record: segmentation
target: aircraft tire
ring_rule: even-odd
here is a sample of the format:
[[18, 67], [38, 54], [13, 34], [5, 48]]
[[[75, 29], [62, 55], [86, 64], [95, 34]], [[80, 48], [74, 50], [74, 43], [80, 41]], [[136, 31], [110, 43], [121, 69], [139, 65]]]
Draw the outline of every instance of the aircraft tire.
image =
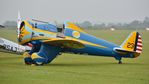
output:
[[24, 57], [24, 62], [26, 65], [30, 65], [34, 62], [33, 61], [30, 57], [26, 57], [25, 59]]

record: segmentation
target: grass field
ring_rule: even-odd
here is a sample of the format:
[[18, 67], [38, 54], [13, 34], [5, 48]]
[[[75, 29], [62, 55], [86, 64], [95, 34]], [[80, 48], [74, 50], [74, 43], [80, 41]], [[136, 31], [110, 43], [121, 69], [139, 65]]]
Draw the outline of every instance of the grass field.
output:
[[[138, 31], [142, 34], [143, 42], [143, 52], [141, 56], [137, 58], [133, 59], [123, 59], [123, 64], [117, 64], [117, 62], [114, 58], [102, 57], [97, 57], [81, 55], [69, 54], [64, 54], [58, 57], [50, 64], [48, 64], [44, 66], [30, 66], [24, 65], [21, 55], [12, 54], [0, 52], [0, 84], [149, 84], [149, 55], [148, 57], [149, 51], [149, 32], [141, 30]], [[112, 32], [108, 30], [87, 30], [87, 32], [91, 34], [109, 41], [113, 42], [117, 44], [121, 44], [128, 35], [132, 30], [117, 30]], [[16, 41], [16, 32], [15, 30], [5, 29], [0, 29], [0, 37], [3, 37], [11, 40]]]

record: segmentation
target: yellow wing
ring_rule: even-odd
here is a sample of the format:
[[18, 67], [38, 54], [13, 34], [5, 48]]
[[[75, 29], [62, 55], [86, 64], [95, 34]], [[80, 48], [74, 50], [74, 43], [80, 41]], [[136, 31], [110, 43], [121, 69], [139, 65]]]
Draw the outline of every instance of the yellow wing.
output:
[[52, 38], [48, 40], [45, 40], [43, 41], [44, 43], [49, 44], [55, 46], [60, 46], [62, 48], [71, 48], [80, 49], [85, 47], [83, 43], [73, 40], [69, 39], [61, 38]]

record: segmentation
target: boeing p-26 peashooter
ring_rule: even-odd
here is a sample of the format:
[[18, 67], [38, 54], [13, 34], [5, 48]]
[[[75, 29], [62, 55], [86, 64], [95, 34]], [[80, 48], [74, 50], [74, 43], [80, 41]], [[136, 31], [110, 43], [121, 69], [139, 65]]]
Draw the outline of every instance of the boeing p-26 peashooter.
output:
[[19, 19], [18, 17], [18, 40], [21, 45], [26, 45], [29, 43], [33, 45], [32, 50], [24, 53], [24, 59], [25, 63], [30, 65], [31, 64], [41, 65], [50, 63], [56, 56], [64, 52], [66, 53], [68, 52], [76, 54], [86, 54], [96, 56], [102, 56], [113, 57], [117, 60], [118, 60], [121, 65], [122, 61], [122, 58], [135, 58], [139, 56], [141, 54], [142, 50], [142, 41], [141, 37], [139, 33], [135, 31], [131, 33], [128, 37], [120, 46], [118, 45], [104, 40], [91, 35], [87, 33], [83, 30], [77, 26], [70, 22], [65, 22], [61, 28], [51, 24], [45, 23], [41, 23], [39, 24], [28, 21], [21, 21], [20, 17]]

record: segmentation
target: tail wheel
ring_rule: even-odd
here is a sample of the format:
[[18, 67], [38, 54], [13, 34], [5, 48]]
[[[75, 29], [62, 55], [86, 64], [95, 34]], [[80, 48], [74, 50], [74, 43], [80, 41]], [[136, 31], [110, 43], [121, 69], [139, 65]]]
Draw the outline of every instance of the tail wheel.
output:
[[118, 64], [122, 64], [122, 62], [123, 61], [119, 60]]

